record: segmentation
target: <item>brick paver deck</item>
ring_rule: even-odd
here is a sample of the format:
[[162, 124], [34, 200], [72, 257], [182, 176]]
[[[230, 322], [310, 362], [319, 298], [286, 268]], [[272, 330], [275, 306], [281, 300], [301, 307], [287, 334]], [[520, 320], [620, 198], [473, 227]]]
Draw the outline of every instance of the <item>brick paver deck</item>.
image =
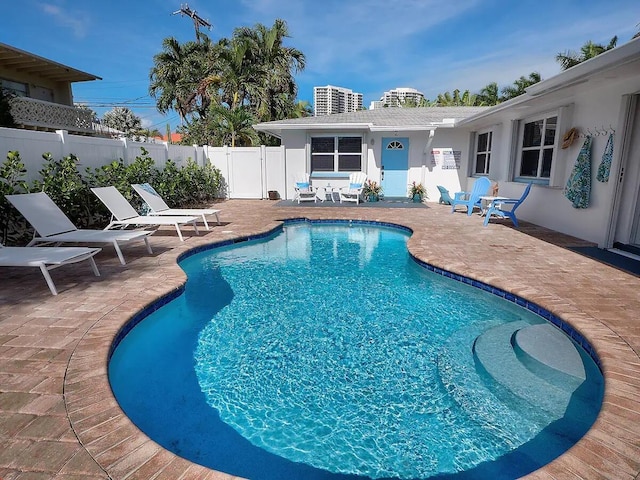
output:
[[179, 254], [200, 244], [268, 231], [285, 218], [355, 218], [400, 223], [415, 231], [407, 245], [414, 256], [436, 266], [480, 280], [534, 301], [569, 322], [589, 340], [600, 356], [606, 381], [603, 409], [594, 426], [576, 446], [547, 466], [527, 476], [531, 479], [640, 479], [640, 279], [562, 248], [586, 243], [526, 223], [518, 231], [507, 224], [493, 223], [485, 229], [477, 215], [449, 214], [449, 207], [431, 204], [428, 209], [278, 207], [273, 201], [233, 201], [220, 203], [222, 225], [213, 227], [211, 232], [179, 242], [173, 230], [160, 230], [150, 238], [155, 254], [148, 255], [143, 245], [127, 245], [123, 250], [128, 266], [121, 266], [110, 246], [96, 257], [102, 276], [94, 277], [88, 265], [79, 264], [55, 270], [52, 275], [60, 293], [54, 298], [37, 269], [0, 269], [0, 477], [4, 479], [225, 479], [236, 478], [195, 465], [159, 447], [128, 420], [112, 395], [107, 378], [107, 352], [116, 332], [136, 311], [185, 282], [185, 276], [175, 262]]

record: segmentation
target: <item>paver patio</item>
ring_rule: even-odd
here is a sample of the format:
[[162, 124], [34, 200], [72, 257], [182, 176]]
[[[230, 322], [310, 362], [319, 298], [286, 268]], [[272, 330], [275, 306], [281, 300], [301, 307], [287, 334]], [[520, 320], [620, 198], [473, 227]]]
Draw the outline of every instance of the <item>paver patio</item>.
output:
[[186, 241], [181, 243], [171, 229], [160, 230], [150, 238], [154, 254], [148, 255], [143, 245], [128, 245], [123, 250], [129, 264], [121, 266], [112, 249], [106, 246], [96, 259], [102, 275], [95, 278], [89, 267], [81, 264], [55, 270], [52, 275], [60, 294], [53, 297], [37, 269], [0, 269], [0, 478], [4, 480], [49, 479], [228, 479], [236, 477], [203, 468], [178, 457], [158, 446], [137, 429], [120, 410], [108, 384], [106, 359], [112, 339], [131, 316], [158, 297], [179, 287], [186, 279], [175, 258], [197, 245], [266, 232], [286, 218], [362, 219], [398, 223], [414, 229], [407, 246], [414, 256], [435, 266], [480, 280], [534, 301], [570, 323], [590, 341], [601, 359], [605, 378], [605, 396], [602, 412], [592, 428], [576, 446], [547, 466], [526, 477], [530, 479], [640, 479], [640, 279], [564, 248], [587, 243], [525, 223], [518, 231], [506, 223], [493, 223], [484, 229], [481, 218], [460, 213], [450, 214], [450, 207], [432, 204], [423, 209], [277, 207], [274, 202], [233, 200], [217, 204], [223, 224], [198, 237], [185, 227]]

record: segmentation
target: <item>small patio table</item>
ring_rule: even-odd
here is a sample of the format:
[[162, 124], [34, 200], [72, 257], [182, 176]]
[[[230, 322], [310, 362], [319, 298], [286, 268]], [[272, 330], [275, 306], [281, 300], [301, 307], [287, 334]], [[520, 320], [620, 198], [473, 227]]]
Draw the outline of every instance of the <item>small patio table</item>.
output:
[[339, 193], [339, 187], [332, 187], [330, 183], [322, 187], [318, 187], [318, 190], [323, 189], [325, 194], [321, 196], [323, 197], [319, 197], [322, 202], [324, 202], [329, 197], [334, 204], [336, 202], [334, 193]]
[[480, 196], [479, 199], [480, 199], [482, 204], [481, 209], [480, 216], [482, 216], [486, 215], [488, 209], [490, 204], [495, 200], [505, 200], [509, 199], [509, 197], [497, 196]]

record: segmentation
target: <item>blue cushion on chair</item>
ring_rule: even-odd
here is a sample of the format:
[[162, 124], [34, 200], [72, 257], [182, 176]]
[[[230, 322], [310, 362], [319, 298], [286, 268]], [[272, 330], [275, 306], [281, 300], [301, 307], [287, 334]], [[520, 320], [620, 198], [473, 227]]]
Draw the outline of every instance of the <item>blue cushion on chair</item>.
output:
[[308, 182], [297, 182], [296, 184], [297, 188], [302, 189], [308, 189], [310, 185]]
[[349, 185], [349, 189], [358, 189], [362, 188], [362, 184], [361, 183], [355, 184], [357, 183], [350, 183]]

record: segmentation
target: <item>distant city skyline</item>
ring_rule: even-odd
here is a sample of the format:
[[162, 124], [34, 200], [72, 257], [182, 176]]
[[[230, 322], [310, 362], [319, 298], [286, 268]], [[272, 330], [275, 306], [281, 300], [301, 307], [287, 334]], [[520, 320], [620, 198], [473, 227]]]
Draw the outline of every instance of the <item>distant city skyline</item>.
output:
[[326, 86], [318, 86], [314, 87], [313, 107], [314, 111], [314, 116], [319, 116], [339, 113], [354, 112], [362, 109], [363, 105], [363, 95], [347, 88], [330, 85]]
[[383, 107], [397, 107], [408, 101], [411, 102], [418, 106], [425, 97], [423, 93], [414, 88], [408, 87], [398, 87], [384, 92], [379, 101], [371, 101], [369, 108], [372, 109]]
[[[306, 69], [295, 74], [299, 100], [313, 103], [313, 86], [340, 85], [362, 94], [364, 106], [379, 100], [385, 91], [401, 86], [415, 88], [431, 101], [440, 93], [457, 89], [474, 93], [493, 81], [503, 88], [535, 70], [547, 79], [561, 71], [555, 57], [559, 52], [576, 51], [587, 41], [606, 44], [616, 35], [620, 46], [628, 41], [637, 32], [640, 21], [640, 3], [636, 0], [541, 0], [535, 3], [503, 0], [461, 0], [457, 2], [396, 0], [326, 0], [321, 7], [309, 0], [242, 0], [235, 2], [214, 2], [190, 0], [188, 6], [213, 27], [200, 29], [214, 41], [231, 37], [235, 28], [263, 24], [270, 27], [278, 17], [286, 21], [290, 34], [284, 43], [301, 51], [306, 57]], [[145, 127], [164, 131], [167, 122], [174, 128], [181, 122], [176, 111], [164, 116], [156, 111], [155, 99], [149, 97], [149, 75], [155, 55], [161, 52], [163, 39], [174, 36], [181, 43], [196, 39], [192, 18], [173, 13], [180, 9], [180, 2], [173, 0], [90, 2], [71, 2], [67, 0], [24, 0], [20, 2], [5, 2], [0, 19], [0, 42], [102, 78], [96, 81], [75, 83], [73, 87], [74, 102], [86, 104], [101, 116], [115, 106], [126, 106], [141, 118]]]

